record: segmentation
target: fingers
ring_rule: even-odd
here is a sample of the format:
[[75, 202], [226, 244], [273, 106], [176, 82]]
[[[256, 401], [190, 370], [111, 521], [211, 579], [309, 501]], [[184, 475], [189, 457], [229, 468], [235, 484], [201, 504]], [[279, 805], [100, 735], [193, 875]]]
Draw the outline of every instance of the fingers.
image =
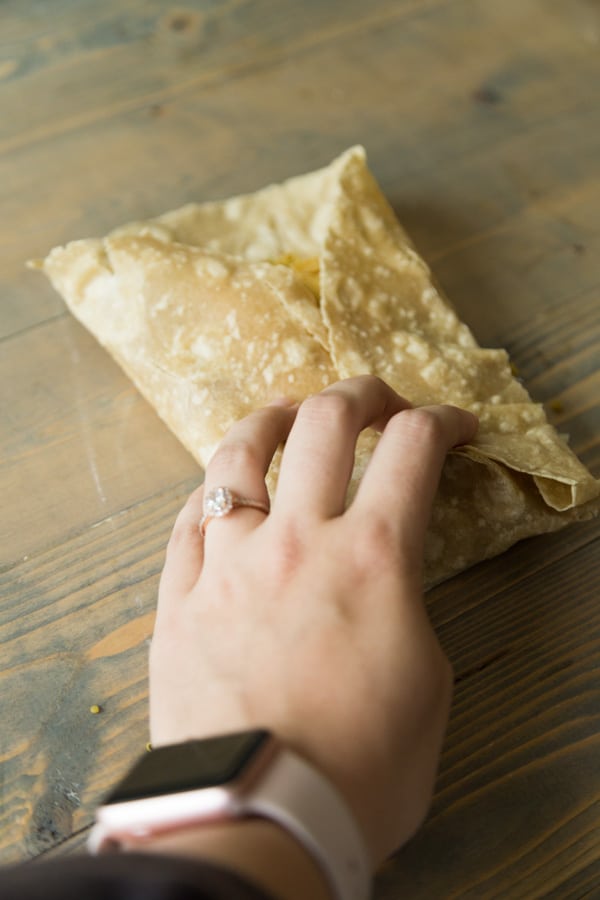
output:
[[[200, 576], [204, 559], [205, 542], [219, 521], [212, 521], [205, 537], [201, 534], [199, 525], [203, 515], [204, 498], [208, 490], [224, 485], [241, 496], [267, 503], [269, 499], [264, 480], [267, 469], [278, 444], [285, 439], [293, 423], [297, 406], [291, 401], [281, 399], [266, 407], [251, 414], [234, 425], [222, 441], [207, 467], [204, 484], [192, 493], [177, 517], [167, 548], [165, 564], [162, 572], [159, 594], [159, 606], [166, 596], [179, 598], [191, 590]], [[251, 508], [236, 510], [227, 517], [228, 539], [235, 539], [236, 531], [247, 530], [265, 515]]]
[[349, 513], [383, 523], [392, 537], [417, 556], [421, 553], [424, 536], [444, 459], [449, 449], [474, 437], [478, 421], [469, 413], [449, 405], [412, 409], [407, 402], [377, 377], [363, 376], [340, 382], [304, 402], [300, 409], [290, 401], [278, 401], [245, 417], [230, 429], [207, 467], [204, 486], [193, 493], [179, 515], [170, 540], [161, 585], [178, 594], [190, 591], [200, 576], [205, 550], [226, 536], [227, 547], [264, 520], [265, 512], [249, 507], [235, 509], [230, 515], [209, 520], [204, 541], [199, 530], [205, 493], [223, 485], [242, 498], [269, 504], [265, 476], [277, 446], [288, 439], [281, 468], [276, 501], [277, 508], [291, 510], [295, 516], [309, 515], [328, 518], [341, 514], [353, 465], [356, 440], [361, 430], [370, 425], [384, 430]]
[[203, 561], [203, 541], [199, 532], [198, 523], [202, 513], [204, 488], [202, 484], [190, 496], [177, 517], [167, 546], [165, 563], [161, 577], [159, 592], [159, 608], [167, 596], [178, 598], [190, 591], [199, 577]]
[[[278, 445], [286, 440], [295, 419], [297, 407], [293, 401], [282, 399], [252, 413], [232, 426], [224, 438], [207, 466], [204, 485], [206, 494], [224, 485], [239, 497], [269, 506], [269, 497], [265, 482], [265, 476]], [[207, 546], [226, 532], [228, 542], [246, 533], [264, 519], [265, 512], [249, 507], [235, 508], [228, 516], [210, 519], [206, 524], [206, 538]]]
[[406, 410], [393, 417], [386, 427], [372, 457], [352, 505], [352, 516], [386, 518], [393, 533], [411, 553], [420, 554], [445, 457], [450, 449], [471, 440], [477, 431], [477, 419], [473, 414], [452, 406], [432, 406]]
[[392, 415], [410, 407], [409, 403], [378, 378], [371, 376], [361, 376], [337, 383], [304, 401], [301, 406], [284, 451], [275, 504], [277, 509], [291, 510], [298, 515], [306, 514], [327, 517], [338, 515], [343, 511], [348, 484], [353, 466], [356, 441], [361, 430], [369, 426], [383, 428]]

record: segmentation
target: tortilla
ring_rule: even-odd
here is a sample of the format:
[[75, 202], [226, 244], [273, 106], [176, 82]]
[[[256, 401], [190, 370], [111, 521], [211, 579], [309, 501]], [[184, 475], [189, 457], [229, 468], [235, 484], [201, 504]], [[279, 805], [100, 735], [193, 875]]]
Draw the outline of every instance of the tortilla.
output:
[[[206, 466], [219, 441], [232, 422], [278, 395], [291, 394], [299, 400], [341, 378], [369, 372], [380, 376], [414, 404], [451, 403], [474, 411], [481, 420], [475, 442], [450, 454], [445, 465], [427, 539], [425, 575], [429, 586], [476, 562], [500, 552], [523, 537], [559, 528], [571, 521], [590, 517], [600, 509], [600, 486], [547, 421], [545, 414], [514, 376], [505, 350], [481, 348], [436, 287], [428, 267], [415, 251], [367, 167], [363, 148], [353, 147], [324, 169], [246, 195], [212, 203], [190, 204], [149, 221], [130, 223], [105, 237], [74, 242], [54, 249], [39, 264], [75, 315], [114, 356], [162, 418], [202, 466]], [[349, 501], [376, 443], [376, 434], [366, 431], [359, 441]], [[269, 489], [276, 489], [277, 461], [270, 472]]]

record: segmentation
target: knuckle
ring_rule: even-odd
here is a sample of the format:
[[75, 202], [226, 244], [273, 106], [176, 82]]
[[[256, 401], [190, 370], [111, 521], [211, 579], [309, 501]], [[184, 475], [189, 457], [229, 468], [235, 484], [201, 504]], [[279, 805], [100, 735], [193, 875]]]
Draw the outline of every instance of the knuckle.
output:
[[231, 469], [244, 471], [248, 469], [252, 470], [258, 466], [262, 466], [262, 460], [261, 455], [258, 450], [250, 441], [243, 438], [232, 438], [223, 442], [216, 451], [210, 463], [211, 468], [225, 471]]
[[390, 391], [390, 385], [383, 379], [377, 375], [369, 374], [365, 374], [357, 377], [358, 380], [363, 382], [365, 386], [371, 386], [376, 390], [383, 394], [388, 394]]
[[356, 403], [350, 395], [333, 390], [314, 395], [305, 400], [300, 408], [299, 416], [306, 421], [315, 423], [320, 425], [332, 421], [343, 426], [351, 424], [355, 416]]
[[442, 441], [444, 437], [444, 428], [442, 420], [432, 411], [425, 408], [415, 408], [406, 410], [394, 418], [394, 427], [401, 428], [410, 435], [420, 444], [436, 444]]

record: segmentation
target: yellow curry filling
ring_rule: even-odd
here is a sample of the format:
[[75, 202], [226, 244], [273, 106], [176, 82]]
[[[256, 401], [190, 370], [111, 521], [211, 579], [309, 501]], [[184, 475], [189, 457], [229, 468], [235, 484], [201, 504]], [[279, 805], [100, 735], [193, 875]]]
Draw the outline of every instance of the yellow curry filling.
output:
[[303, 283], [313, 294], [318, 302], [320, 298], [320, 278], [319, 261], [318, 257], [304, 258], [300, 258], [291, 253], [286, 253], [272, 262], [277, 265], [282, 265], [286, 266], [294, 271]]

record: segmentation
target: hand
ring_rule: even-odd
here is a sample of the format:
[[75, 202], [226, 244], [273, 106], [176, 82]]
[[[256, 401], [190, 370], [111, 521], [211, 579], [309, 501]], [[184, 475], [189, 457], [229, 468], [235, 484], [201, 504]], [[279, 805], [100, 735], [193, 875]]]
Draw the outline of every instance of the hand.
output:
[[[415, 409], [377, 378], [366, 376], [340, 382], [297, 406], [278, 401], [232, 426], [207, 467], [205, 485], [192, 494], [175, 523], [161, 580], [156, 623], [150, 658], [151, 737], [155, 745], [259, 726], [270, 728], [324, 772], [338, 787], [355, 813], [376, 864], [408, 839], [423, 820], [429, 806], [451, 699], [452, 671], [429, 622], [422, 599], [422, 562], [424, 537], [442, 465], [449, 449], [473, 438], [478, 423], [472, 414], [447, 406]], [[224, 484], [243, 497], [268, 501], [264, 477], [277, 446], [286, 440], [276, 496], [270, 514], [244, 507], [221, 519], [209, 520], [204, 540], [198, 530], [204, 491]], [[369, 425], [383, 432], [352, 504], [344, 509], [357, 435]]]

